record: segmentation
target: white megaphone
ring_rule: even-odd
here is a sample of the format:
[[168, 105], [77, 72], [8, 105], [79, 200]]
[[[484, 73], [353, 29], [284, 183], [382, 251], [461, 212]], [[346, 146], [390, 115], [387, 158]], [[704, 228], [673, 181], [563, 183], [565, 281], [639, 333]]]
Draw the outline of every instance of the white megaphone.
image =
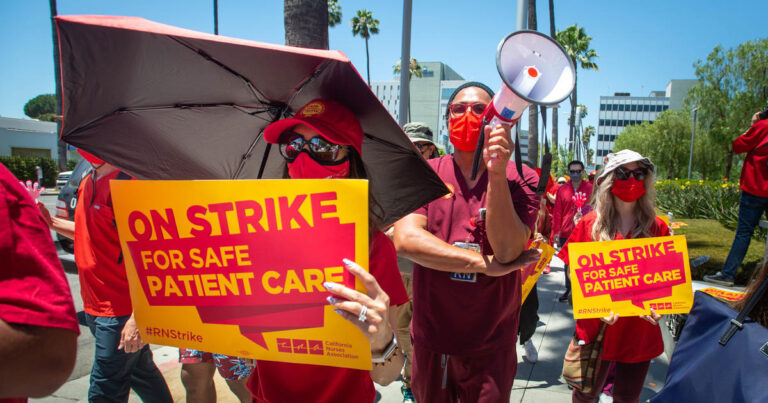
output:
[[[499, 43], [496, 57], [497, 69], [504, 83], [484, 112], [483, 122], [495, 128], [497, 124], [514, 125], [531, 104], [548, 105], [558, 104], [570, 95], [575, 85], [575, 68], [569, 56], [562, 46], [546, 35], [530, 30], [522, 30], [511, 33]], [[485, 134], [481, 131], [475, 154], [472, 177], [475, 178]]]

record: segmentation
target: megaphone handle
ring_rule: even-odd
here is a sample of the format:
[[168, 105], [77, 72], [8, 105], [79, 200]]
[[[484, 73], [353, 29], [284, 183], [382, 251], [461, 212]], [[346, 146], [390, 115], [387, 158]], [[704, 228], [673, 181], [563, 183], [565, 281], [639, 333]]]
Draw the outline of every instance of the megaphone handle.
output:
[[478, 138], [478, 142], [474, 152], [472, 165], [472, 169], [470, 179], [475, 180], [477, 176], [479, 168], [480, 161], [482, 157], [482, 151], [484, 144], [484, 131], [487, 124], [486, 120], [484, 118], [482, 125], [481, 123], [480, 132]]

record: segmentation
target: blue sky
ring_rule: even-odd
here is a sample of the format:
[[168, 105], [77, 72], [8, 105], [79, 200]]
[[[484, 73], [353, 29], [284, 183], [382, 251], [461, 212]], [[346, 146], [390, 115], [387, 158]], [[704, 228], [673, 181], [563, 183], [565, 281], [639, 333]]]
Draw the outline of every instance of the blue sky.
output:
[[[736, 0], [729, 2], [706, 0], [587, 1], [555, 0], [555, 19], [557, 30], [575, 23], [584, 27], [593, 40], [592, 46], [599, 54], [599, 72], [579, 71], [578, 100], [588, 107], [589, 113], [583, 124], [597, 126], [599, 96], [622, 92], [645, 96], [652, 90], [664, 90], [669, 79], [695, 78], [693, 64], [697, 59], [705, 59], [714, 46], [734, 47], [743, 42], [767, 37], [768, 0]], [[466, 79], [481, 81], [495, 89], [502, 85], [495, 67], [495, 51], [499, 41], [515, 29], [516, 1], [499, 1], [413, 0], [413, 25], [411, 55], [421, 61], [443, 61]], [[47, 0], [0, 0], [0, 47], [4, 56], [0, 65], [0, 116], [23, 118], [23, 105], [37, 94], [54, 92], [51, 28]], [[399, 60], [402, 28], [402, 1], [339, 0], [343, 11], [342, 24], [330, 29], [330, 48], [343, 51], [364, 76], [365, 72], [365, 47], [362, 38], [352, 36], [349, 22], [356, 10], [367, 8], [380, 20], [380, 33], [370, 39], [371, 81], [392, 80], [392, 66]], [[139, 16], [163, 23], [206, 32], [213, 32], [212, 0], [58, 0], [58, 14], [95, 14]], [[219, 30], [221, 35], [279, 44], [284, 43], [283, 2], [279, 0], [219, 0]], [[537, 0], [539, 31], [549, 33], [549, 1]], [[566, 100], [560, 110], [560, 137], [563, 142], [568, 105]], [[523, 117], [523, 128], [527, 127], [527, 118]]]

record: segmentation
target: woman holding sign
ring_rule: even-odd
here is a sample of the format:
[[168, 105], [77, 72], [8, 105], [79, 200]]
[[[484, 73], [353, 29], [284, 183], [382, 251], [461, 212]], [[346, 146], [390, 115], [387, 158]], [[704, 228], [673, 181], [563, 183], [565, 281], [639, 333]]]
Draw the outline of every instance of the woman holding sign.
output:
[[[670, 234], [668, 226], [655, 216], [654, 207], [655, 196], [654, 185], [655, 180], [654, 167], [650, 160], [631, 150], [624, 150], [608, 155], [604, 170], [599, 175], [593, 199], [594, 210], [581, 219], [559, 255], [564, 261], [568, 262], [568, 247], [569, 243], [618, 240], [623, 239], [666, 236]], [[637, 402], [639, 398], [651, 360], [663, 352], [663, 341], [658, 323], [661, 316], [651, 309], [651, 316], [621, 317], [615, 314], [599, 319], [580, 319], [576, 321], [575, 339], [589, 343], [593, 342], [604, 326], [603, 348], [591, 392], [587, 393], [574, 389], [572, 395], [573, 402], [593, 402], [602, 391], [611, 363], [615, 361], [615, 383], [613, 395], [615, 402]]]
[[[367, 295], [337, 283], [325, 282], [324, 286], [333, 295], [327, 299], [335, 308], [335, 312], [358, 327], [370, 341], [373, 368], [370, 372], [362, 370], [258, 360], [248, 384], [255, 402], [373, 402], [375, 395], [373, 380], [384, 386], [397, 378], [403, 365], [403, 356], [398, 347], [393, 330], [396, 326], [396, 307], [409, 301], [399, 273], [394, 246], [388, 238], [371, 224], [370, 272], [367, 272], [354, 262], [344, 259], [344, 267], [363, 283], [367, 291]], [[360, 155], [363, 137], [363, 131], [356, 117], [345, 107], [333, 101], [317, 99], [303, 106], [294, 117], [272, 123], [263, 131], [267, 142], [279, 144], [280, 152], [287, 162], [290, 179], [367, 178]], [[371, 207], [377, 206], [372, 200]]]

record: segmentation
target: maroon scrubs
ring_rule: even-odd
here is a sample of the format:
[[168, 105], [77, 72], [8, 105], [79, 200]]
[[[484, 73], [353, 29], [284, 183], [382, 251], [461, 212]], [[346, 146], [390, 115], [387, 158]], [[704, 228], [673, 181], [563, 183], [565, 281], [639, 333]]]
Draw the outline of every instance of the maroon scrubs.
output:
[[[516, 369], [517, 360], [515, 351], [521, 298], [521, 283], [519, 270], [499, 278], [476, 274], [475, 283], [452, 278], [451, 273], [426, 268], [416, 264], [414, 268], [413, 301], [414, 309], [412, 331], [414, 342], [413, 387], [417, 401], [453, 401], [457, 395], [475, 396], [492, 401], [504, 397], [508, 400]], [[447, 243], [464, 242], [480, 244], [484, 254], [492, 255], [493, 251], [486, 236], [484, 223], [477, 221], [479, 209], [486, 207], [487, 171], [483, 173], [473, 189], [469, 189], [452, 155], [427, 161], [451, 191], [451, 194], [430, 203], [414, 213], [427, 216], [427, 230]], [[539, 199], [525, 183], [536, 186], [539, 178], [531, 168], [523, 167], [523, 179], [519, 175], [514, 164], [510, 163], [507, 168], [507, 177], [515, 210], [522, 221], [532, 232], [539, 207]], [[483, 365], [472, 365], [475, 360], [483, 361]], [[463, 371], [471, 366], [471, 373]], [[479, 390], [491, 391], [482, 394]]]

